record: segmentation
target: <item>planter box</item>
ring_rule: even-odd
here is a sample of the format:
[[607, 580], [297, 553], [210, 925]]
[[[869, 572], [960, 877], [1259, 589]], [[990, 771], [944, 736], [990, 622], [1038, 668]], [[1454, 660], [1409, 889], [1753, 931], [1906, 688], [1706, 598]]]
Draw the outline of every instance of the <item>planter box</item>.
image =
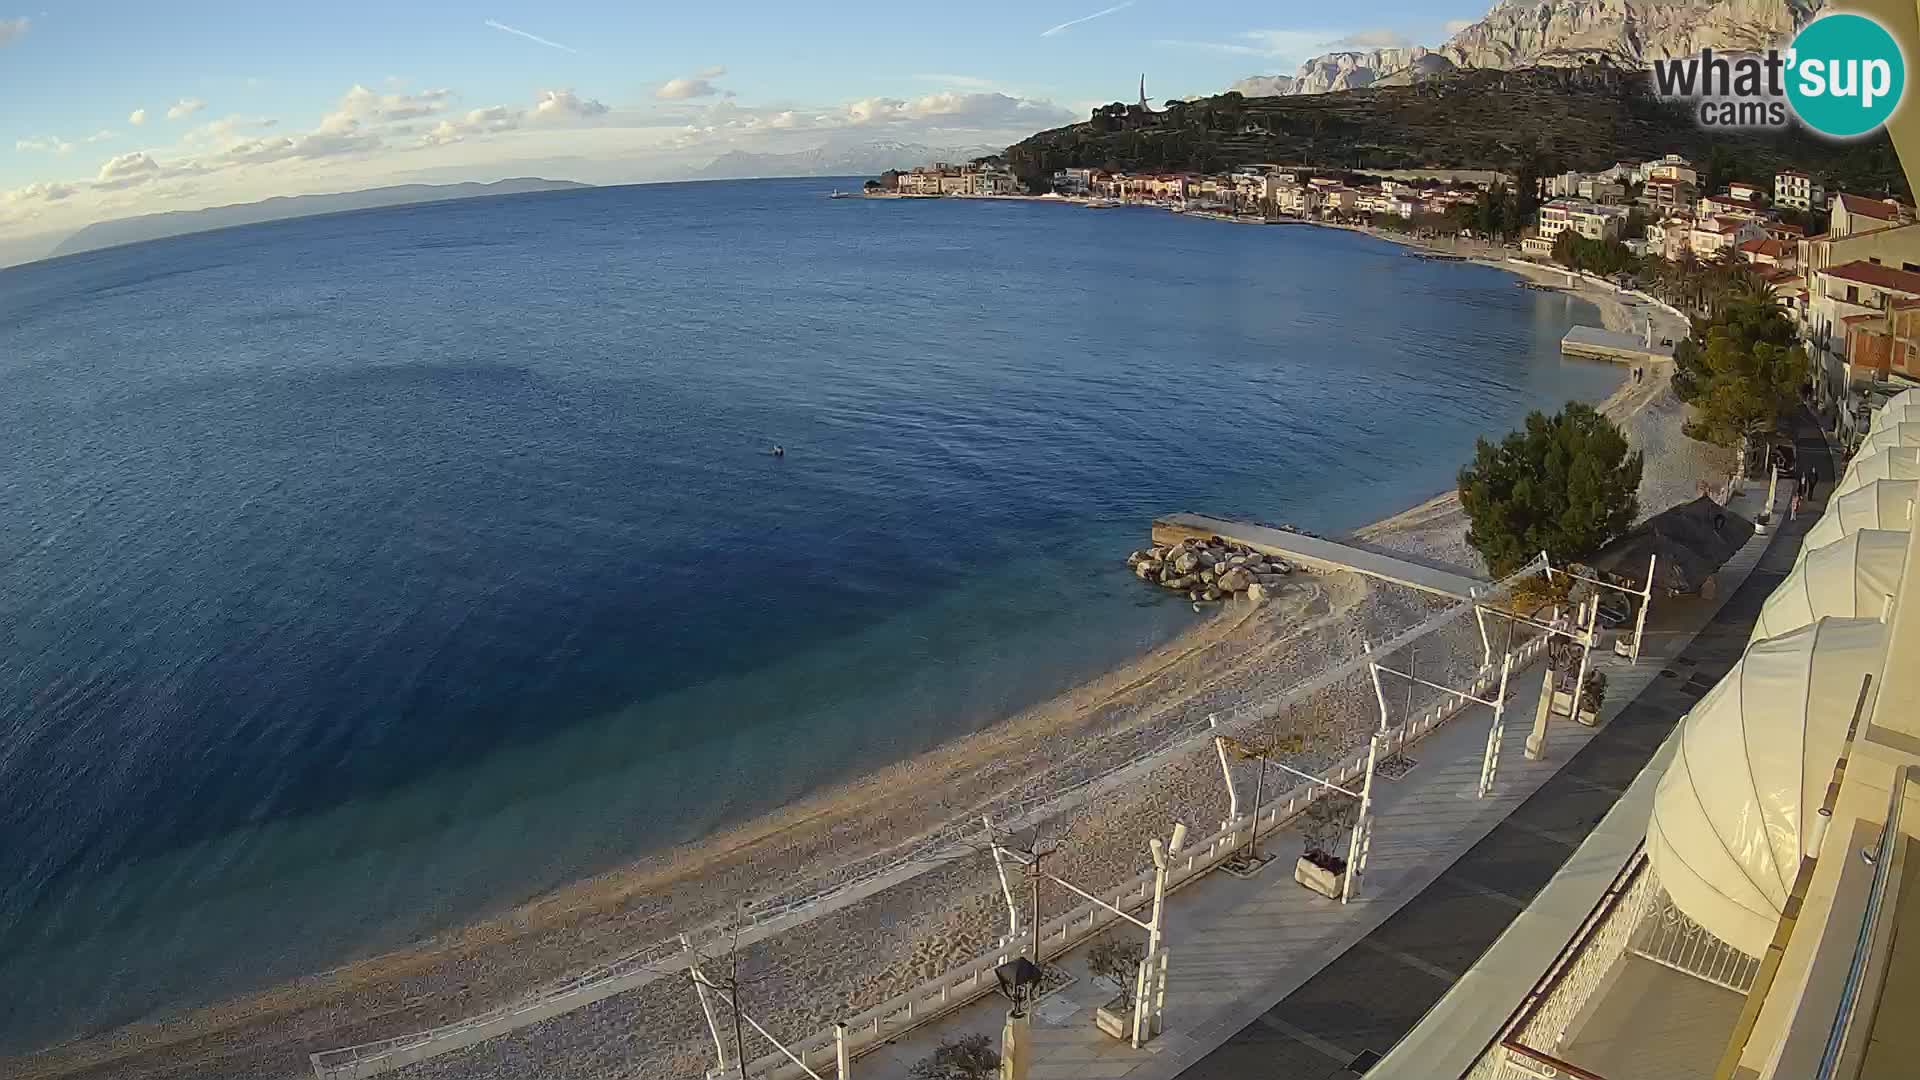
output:
[[1589, 727], [1597, 726], [1599, 713], [1598, 709], [1590, 710], [1584, 707], [1586, 702], [1583, 702], [1583, 707], [1580, 712], [1575, 718], [1577, 722]]
[[1555, 690], [1552, 696], [1551, 713], [1564, 716], [1570, 715], [1573, 704], [1572, 693]]
[[1624, 658], [1632, 658], [1633, 644], [1632, 636], [1628, 634], [1622, 634], [1614, 640], [1613, 649], [1615, 655]]
[[1327, 869], [1319, 865], [1307, 856], [1303, 855], [1297, 860], [1294, 875], [1297, 882], [1314, 891], [1331, 899], [1337, 899], [1341, 896], [1345, 875], [1344, 869], [1338, 872]]
[[1100, 1031], [1118, 1040], [1131, 1041], [1132, 1008], [1124, 995], [1114, 998], [1095, 1010], [1095, 1022]]

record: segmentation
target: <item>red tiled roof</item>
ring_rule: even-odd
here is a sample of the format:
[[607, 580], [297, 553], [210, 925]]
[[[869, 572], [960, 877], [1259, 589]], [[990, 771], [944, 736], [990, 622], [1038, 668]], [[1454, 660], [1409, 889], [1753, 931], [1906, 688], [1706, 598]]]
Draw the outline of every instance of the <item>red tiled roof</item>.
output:
[[1896, 220], [1898, 215], [1894, 207], [1885, 202], [1860, 196], [1841, 193], [1838, 198], [1843, 208], [1850, 214], [1856, 214], [1888, 221]]
[[1771, 237], [1763, 237], [1747, 241], [1739, 246], [1740, 251], [1777, 258], [1785, 254], [1788, 246], [1782, 241]]
[[1920, 295], [1920, 273], [1912, 272], [1876, 264], [1865, 260], [1857, 260], [1835, 267], [1830, 267], [1820, 273], [1845, 280], [1866, 284], [1886, 290]]

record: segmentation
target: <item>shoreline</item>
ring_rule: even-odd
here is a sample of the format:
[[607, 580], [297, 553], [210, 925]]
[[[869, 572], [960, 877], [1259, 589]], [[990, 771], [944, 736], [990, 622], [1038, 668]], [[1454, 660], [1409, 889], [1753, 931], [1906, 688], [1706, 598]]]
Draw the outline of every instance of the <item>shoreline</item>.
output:
[[[1424, 611], [1420, 602], [1346, 575], [1309, 575], [1263, 608], [1229, 606], [1145, 655], [942, 747], [824, 789], [780, 810], [738, 823], [700, 842], [666, 849], [404, 947], [253, 992], [86, 1036], [5, 1061], [21, 1076], [251, 1076], [299, 1071], [306, 1052], [413, 1031], [491, 1007], [687, 925], [704, 924], [768, 879], [816, 879], [936, 828], [987, 793], [1021, 789], [1057, 772], [1098, 772], [1103, 752], [1206, 703], [1340, 662], [1338, 652]], [[942, 869], [789, 932], [765, 951], [794, 996], [766, 1021], [828, 1015], [817, 1002], [885, 998], [893, 985], [990, 942], [999, 914], [985, 867]], [[1113, 836], [1142, 836], [1139, 820], [1205, 822], [1220, 812], [1217, 768], [1205, 762], [1170, 762], [1133, 804], [1102, 809], [1103, 828]], [[1459, 563], [1464, 540], [1454, 493], [1445, 492], [1355, 530], [1350, 535], [1412, 552], [1429, 545]], [[670, 993], [629, 992], [623, 1006], [666, 1011], [659, 1069], [686, 1071], [688, 1042], [696, 1055], [703, 1032], [685, 1013], [684, 986], [675, 982]], [[1090, 880], [1130, 873], [1141, 852], [1090, 842], [1075, 856]], [[1640, 414], [1667, 388], [1664, 376], [1637, 385], [1627, 378], [1599, 407], [1627, 418]], [[853, 964], [827, 954], [851, 921], [874, 945]], [[459, 1053], [395, 1075], [465, 1076]], [[507, 1053], [537, 1039], [525, 1029], [486, 1044]], [[581, 1046], [568, 1054], [615, 1052], [619, 1046]], [[541, 1028], [571, 1028], [564, 1016]], [[1517, 267], [1482, 261], [1523, 277]]]

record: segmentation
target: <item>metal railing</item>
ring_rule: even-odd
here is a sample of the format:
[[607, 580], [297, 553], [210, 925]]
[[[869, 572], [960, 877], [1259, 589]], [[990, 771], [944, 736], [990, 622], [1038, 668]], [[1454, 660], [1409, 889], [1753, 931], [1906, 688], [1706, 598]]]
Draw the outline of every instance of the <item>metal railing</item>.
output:
[[[1627, 862], [1566, 947], [1559, 954], [1502, 1028], [1501, 1036], [1487, 1048], [1466, 1075], [1469, 1080], [1506, 1080], [1511, 1077], [1555, 1076], [1536, 1067], [1559, 1068], [1564, 1065], [1555, 1055], [1562, 1047], [1571, 1027], [1613, 969], [1658, 891], [1658, 882], [1642, 847]], [[1579, 1076], [1580, 1072], [1563, 1069], [1556, 1075]]]
[[1744, 995], [1751, 990], [1760, 965], [1760, 959], [1749, 956], [1711, 934], [1679, 910], [1662, 890], [1648, 910], [1628, 949], [1648, 960]]
[[1908, 784], [1912, 782], [1912, 766], [1902, 766], [1891, 786], [1888, 811], [1875, 852], [1873, 881], [1846, 980], [1821, 1060], [1813, 1080], [1833, 1080], [1838, 1074], [1845, 1047], [1853, 1030], [1865, 985], [1874, 945], [1875, 934], [1893, 873], [1896, 847], [1902, 835], [1902, 816]]
[[[991, 798], [956, 813], [947, 825], [922, 837], [875, 854], [753, 905], [742, 920], [718, 919], [687, 934], [704, 943], [726, 938], [745, 946], [958, 860], [978, 856], [978, 821], [989, 814], [1000, 829], [1017, 830], [1068, 812], [1128, 783], [1179, 756], [1203, 748], [1214, 735], [1242, 731], [1273, 718], [1335, 684], [1368, 672], [1368, 663], [1475, 613], [1475, 603], [1461, 603], [1435, 614], [1362, 655], [1324, 671], [1277, 697], [1194, 716], [1162, 733], [1153, 746], [1091, 778], [1022, 798]], [[513, 1002], [426, 1030], [309, 1055], [316, 1080], [360, 1080], [470, 1045], [636, 988], [685, 967], [679, 933], [537, 990]], [[1386, 750], [1390, 753], [1430, 731], [1464, 703], [1454, 701], [1428, 710], [1402, 726]], [[1541, 571], [1544, 561], [1539, 556], [1478, 594], [1481, 605]], [[1546, 639], [1534, 637], [1514, 648], [1516, 669], [1538, 656]], [[1351, 757], [1341, 773], [1351, 780], [1364, 766], [1365, 750]], [[1482, 693], [1498, 676], [1497, 669], [1481, 669], [1473, 692]], [[1039, 787], [1045, 777], [1022, 786]]]

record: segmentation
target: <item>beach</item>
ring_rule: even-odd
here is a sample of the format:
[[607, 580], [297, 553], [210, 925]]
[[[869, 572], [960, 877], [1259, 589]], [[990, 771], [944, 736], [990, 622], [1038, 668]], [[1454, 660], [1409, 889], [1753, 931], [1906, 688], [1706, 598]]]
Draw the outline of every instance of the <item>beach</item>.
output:
[[[547, 893], [497, 916], [386, 954], [213, 1006], [84, 1038], [7, 1064], [9, 1074], [24, 1077], [238, 1077], [298, 1075], [311, 1051], [404, 1033], [475, 1013], [682, 929], [725, 920], [734, 906], [902, 845], [996, 797], [1064, 785], [1099, 774], [1208, 712], [1275, 696], [1426, 617], [1440, 605], [1431, 598], [1337, 574], [1300, 576], [1264, 607], [1232, 606], [1144, 657], [984, 730], [708, 838]], [[986, 947], [1005, 929], [1005, 906], [985, 853], [948, 864], [743, 951], [748, 1005], [775, 1032], [797, 1036], [889, 996]], [[684, 978], [665, 978], [638, 990], [395, 1074], [403, 1076], [696, 1076], [710, 1064], [711, 1046]], [[1171, 757], [1147, 783], [1042, 827], [1042, 840], [1058, 846], [1057, 871], [1093, 889], [1120, 880], [1146, 864], [1145, 839], [1182, 820], [1198, 832], [1211, 829], [1226, 813], [1225, 794], [1210, 750]], [[1643, 382], [1626, 381], [1603, 405], [1647, 456], [1642, 513], [1688, 498], [1719, 463], [1678, 431], [1685, 410], [1672, 397], [1665, 368], [1652, 368]], [[1366, 542], [1477, 570], [1450, 492], [1359, 531]], [[1374, 718], [1370, 695], [1343, 689], [1318, 703], [1310, 727], [1296, 727], [1325, 758], [1358, 746]], [[1630, 327], [1632, 311], [1613, 294], [1585, 285], [1574, 294], [1597, 305], [1610, 329]], [[1065, 896], [1046, 896], [1047, 912], [1069, 906]]]

